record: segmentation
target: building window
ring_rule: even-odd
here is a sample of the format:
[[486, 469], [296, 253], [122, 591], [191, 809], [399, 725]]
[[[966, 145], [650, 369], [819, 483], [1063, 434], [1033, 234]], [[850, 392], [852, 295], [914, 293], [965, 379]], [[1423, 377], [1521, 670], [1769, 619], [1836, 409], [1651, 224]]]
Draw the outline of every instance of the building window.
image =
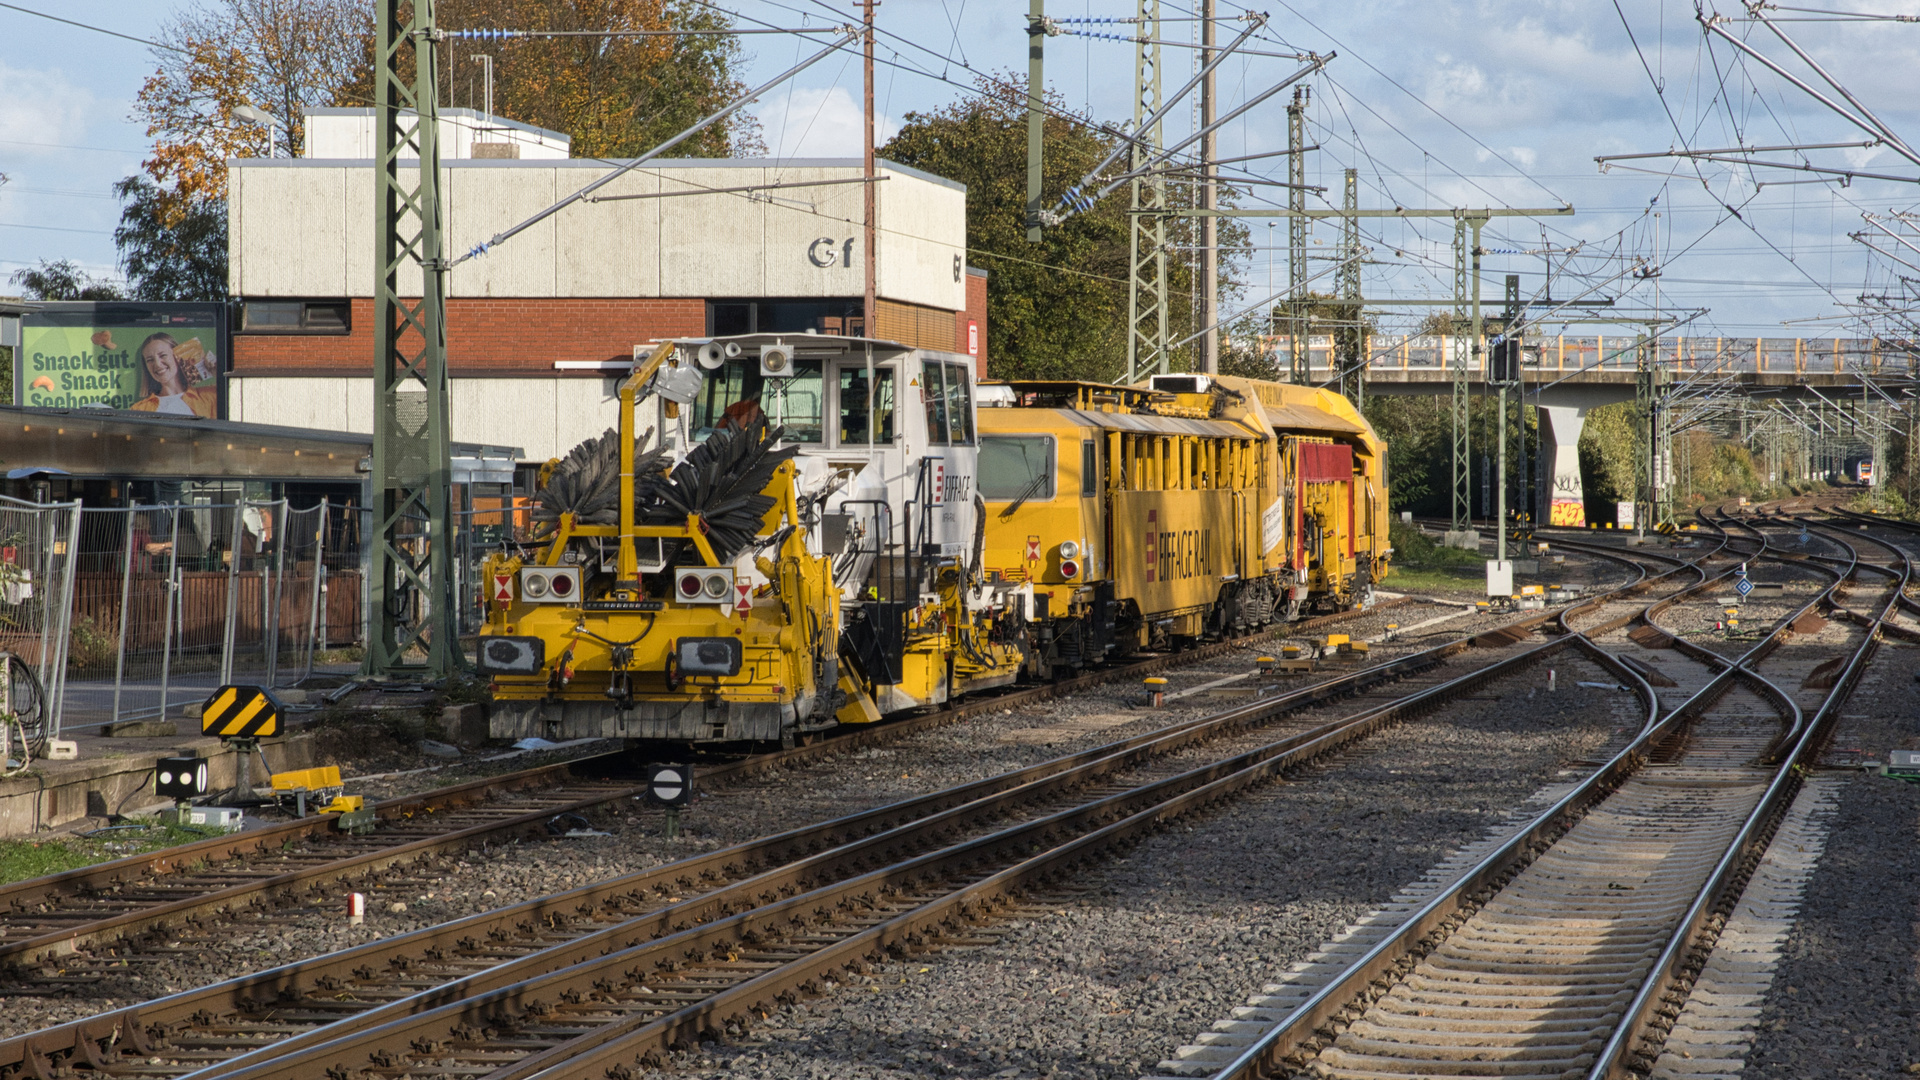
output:
[[863, 300], [856, 299], [776, 299], [712, 300], [707, 303], [707, 335], [716, 337], [755, 333], [823, 334], [861, 336]]
[[241, 332], [268, 334], [350, 334], [351, 301], [343, 300], [248, 300], [242, 304]]

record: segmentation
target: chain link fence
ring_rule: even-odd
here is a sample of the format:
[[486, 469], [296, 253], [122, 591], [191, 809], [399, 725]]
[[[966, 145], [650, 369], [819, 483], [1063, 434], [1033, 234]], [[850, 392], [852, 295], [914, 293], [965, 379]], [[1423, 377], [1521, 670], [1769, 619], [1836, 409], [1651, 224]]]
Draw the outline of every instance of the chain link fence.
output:
[[74, 595], [80, 521], [80, 504], [35, 504], [0, 498], [0, 654], [0, 752], [0, 772], [25, 766], [61, 728], [70, 642], [69, 619]]

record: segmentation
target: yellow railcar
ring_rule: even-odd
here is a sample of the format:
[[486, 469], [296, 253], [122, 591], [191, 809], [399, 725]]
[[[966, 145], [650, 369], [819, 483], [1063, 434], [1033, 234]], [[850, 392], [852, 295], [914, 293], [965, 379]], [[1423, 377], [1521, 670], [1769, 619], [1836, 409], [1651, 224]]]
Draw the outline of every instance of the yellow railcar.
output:
[[1018, 382], [981, 387], [980, 492], [986, 504], [985, 566], [996, 580], [1030, 583], [1033, 591], [1028, 662], [1035, 675], [1178, 641], [1257, 627], [1310, 610], [1344, 607], [1365, 598], [1388, 566], [1384, 447], [1363, 418], [1338, 394], [1258, 380], [1162, 375], [1146, 386], [1126, 387], [1080, 382]]

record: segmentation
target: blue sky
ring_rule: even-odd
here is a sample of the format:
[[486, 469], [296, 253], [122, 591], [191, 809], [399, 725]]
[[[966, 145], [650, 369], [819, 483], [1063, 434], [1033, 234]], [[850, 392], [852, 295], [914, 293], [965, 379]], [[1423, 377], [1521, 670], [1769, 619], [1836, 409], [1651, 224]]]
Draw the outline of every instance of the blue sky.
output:
[[[1576, 206], [1574, 218], [1502, 221], [1487, 230], [1489, 290], [1507, 272], [1521, 273], [1528, 294], [1540, 291], [1547, 251], [1571, 272], [1554, 285], [1557, 297], [1595, 285], [1625, 305], [1671, 309], [1711, 308], [1687, 333], [1782, 336], [1847, 333], [1832, 317], [1867, 284], [1885, 278], [1846, 234], [1861, 228], [1861, 215], [1913, 204], [1912, 185], [1873, 181], [1755, 187], [1753, 180], [1806, 180], [1808, 175], [1634, 162], [1672, 177], [1596, 169], [1594, 154], [1866, 139], [1837, 116], [1701, 31], [1690, 4], [1665, 0], [1506, 0], [1268, 5], [1270, 20], [1250, 48], [1340, 54], [1313, 83], [1308, 177], [1336, 204], [1342, 169], [1360, 169], [1362, 206]], [[152, 61], [143, 46], [0, 8], [0, 26], [11, 45], [0, 59], [0, 173], [0, 275], [41, 258], [69, 257], [99, 272], [113, 268], [111, 182], [137, 169], [146, 137], [127, 114]], [[883, 33], [877, 96], [883, 131], [910, 111], [937, 109], [965, 93], [975, 71], [1025, 70], [1025, 4], [1016, 0], [887, 0], [878, 16]], [[1920, 63], [1920, 25], [1797, 23], [1786, 28], [1896, 132], [1920, 132], [1910, 74]], [[757, 105], [769, 146], [798, 156], [858, 153], [860, 72], [857, 55], [830, 57]], [[1450, 222], [1369, 224], [1367, 295], [1438, 298], [1450, 290]], [[1064, 35], [1048, 40], [1049, 84], [1071, 108], [1109, 121], [1131, 117], [1131, 45]], [[23, 5], [149, 37], [175, 7], [172, 3], [24, 0]], [[1222, 131], [1222, 156], [1258, 153], [1285, 145], [1284, 93]], [[840, 24], [851, 6], [807, 0], [742, 0], [729, 6], [751, 20], [782, 26]], [[1276, 57], [1231, 58], [1220, 71], [1223, 101], [1242, 101], [1292, 71], [1294, 62]], [[1904, 174], [1920, 172], [1885, 147], [1814, 152], [1814, 163]], [[748, 37], [749, 79], [769, 77], [805, 54], [798, 40]], [[1131, 15], [1127, 0], [1049, 0], [1050, 13], [1067, 19]], [[1248, 299], [1267, 293], [1267, 224], [1254, 222]], [[1163, 39], [1190, 40], [1186, 7], [1164, 0]], [[1164, 48], [1169, 90], [1191, 71], [1192, 49]], [[1920, 0], [1890, 0], [1853, 9], [1920, 13]], [[1743, 32], [1770, 57], [1788, 57], [1782, 44], [1751, 28]], [[1190, 111], [1180, 108], [1167, 125], [1173, 138], [1190, 129]], [[1315, 246], [1326, 251], [1338, 237], [1333, 225], [1314, 231]], [[1269, 177], [1284, 167], [1272, 159], [1249, 166]], [[1220, 14], [1238, 17], [1245, 8], [1220, 0]], [[1280, 197], [1269, 187], [1249, 202]], [[1284, 251], [1271, 261], [1284, 279]]]

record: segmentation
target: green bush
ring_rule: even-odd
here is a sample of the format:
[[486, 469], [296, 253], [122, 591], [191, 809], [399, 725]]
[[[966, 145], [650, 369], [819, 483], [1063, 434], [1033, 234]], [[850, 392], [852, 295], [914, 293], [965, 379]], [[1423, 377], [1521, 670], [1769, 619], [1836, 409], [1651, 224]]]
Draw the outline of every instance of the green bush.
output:
[[1478, 553], [1441, 545], [1413, 524], [1401, 522], [1396, 518], [1390, 522], [1390, 541], [1394, 550], [1394, 565], [1409, 569], [1423, 569], [1480, 565], [1484, 561]]
[[1903, 519], [1910, 517], [1910, 508], [1898, 491], [1886, 486], [1869, 489], [1849, 502], [1848, 508], [1858, 513], [1878, 514]]

